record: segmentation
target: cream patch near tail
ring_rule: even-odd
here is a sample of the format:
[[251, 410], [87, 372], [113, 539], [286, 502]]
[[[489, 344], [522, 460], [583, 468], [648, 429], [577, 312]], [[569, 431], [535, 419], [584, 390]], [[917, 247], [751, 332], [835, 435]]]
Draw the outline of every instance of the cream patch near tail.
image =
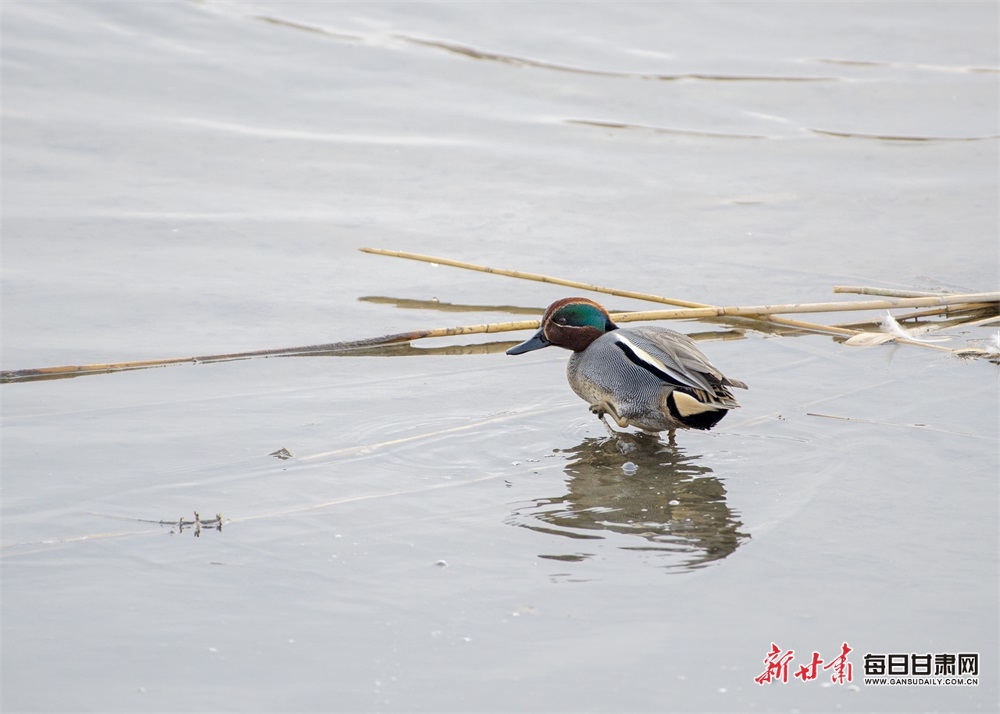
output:
[[719, 411], [720, 407], [704, 404], [686, 393], [676, 390], [671, 393], [677, 411], [682, 417], [686, 417], [707, 412]]

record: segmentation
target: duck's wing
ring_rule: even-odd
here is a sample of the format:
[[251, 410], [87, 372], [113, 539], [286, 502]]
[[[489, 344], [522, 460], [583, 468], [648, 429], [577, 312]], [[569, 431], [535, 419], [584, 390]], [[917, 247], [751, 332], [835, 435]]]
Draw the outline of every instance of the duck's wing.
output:
[[741, 381], [728, 378], [719, 371], [686, 335], [659, 326], [639, 326], [616, 331], [623, 348], [631, 346], [639, 358], [667, 375], [679, 386], [687, 386], [719, 397], [730, 396], [724, 387], [728, 386], [746, 389], [747, 385]]

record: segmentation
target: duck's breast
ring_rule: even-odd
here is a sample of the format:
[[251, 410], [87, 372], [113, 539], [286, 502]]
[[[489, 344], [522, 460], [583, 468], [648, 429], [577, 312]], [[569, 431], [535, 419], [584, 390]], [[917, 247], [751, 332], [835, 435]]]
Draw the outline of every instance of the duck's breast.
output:
[[[629, 355], [629, 344], [619, 341], [619, 330], [603, 335], [582, 352], [574, 353], [570, 358], [567, 369], [568, 380], [574, 391], [583, 399], [593, 405], [604, 403], [614, 404], [620, 416], [637, 416], [659, 410], [663, 389], [669, 384], [653, 372], [637, 363]], [[641, 345], [632, 343], [641, 352], [646, 351]]]

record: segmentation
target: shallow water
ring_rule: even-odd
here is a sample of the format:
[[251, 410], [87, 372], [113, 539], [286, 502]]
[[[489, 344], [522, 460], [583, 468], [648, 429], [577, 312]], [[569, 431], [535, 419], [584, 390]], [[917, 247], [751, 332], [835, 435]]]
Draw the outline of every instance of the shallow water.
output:
[[[752, 387], [715, 431], [613, 442], [564, 381], [565, 353], [555, 349], [509, 358], [501, 345], [443, 353], [434, 347], [493, 344], [495, 337], [447, 338], [390, 356], [295, 357], [180, 366], [2, 386], [3, 630], [2, 708], [6, 711], [320, 710], [337, 711], [992, 710], [997, 704], [997, 366], [912, 347], [846, 348], [823, 336], [775, 337], [689, 321], [679, 330], [718, 334], [700, 345], [722, 370]], [[997, 8], [995, 4], [656, 4], [30, 3], [3, 3], [3, 370], [215, 354], [354, 339], [410, 330], [526, 318], [513, 308], [542, 308], [568, 289], [358, 253], [369, 244], [725, 305], [827, 301], [834, 284], [985, 290], [997, 288]], [[980, 653], [978, 687], [866, 687], [865, 653]], [[793, 672], [816, 650], [827, 660], [849, 642], [855, 680], [755, 684], [772, 642], [795, 653]], [[991, 337], [990, 328], [955, 330], [952, 347]], [[649, 307], [633, 300], [597, 296], [615, 311]]]

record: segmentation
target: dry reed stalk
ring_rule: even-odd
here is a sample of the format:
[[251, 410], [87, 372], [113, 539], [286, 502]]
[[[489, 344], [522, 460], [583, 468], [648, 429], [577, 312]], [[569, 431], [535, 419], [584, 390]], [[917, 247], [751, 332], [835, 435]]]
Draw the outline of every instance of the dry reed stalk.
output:
[[[928, 317], [944, 316], [956, 320], [955, 324], [959, 324], [969, 318], [976, 318], [984, 316], [988, 312], [994, 313], [995, 317], [1000, 316], [997, 312], [997, 306], [992, 303], [970, 303], [956, 306], [946, 306], [923, 310], [919, 310], [894, 316], [898, 322]], [[838, 323], [834, 326], [843, 328], [856, 329], [873, 324], [871, 320], [849, 323]]]
[[[611, 316], [617, 322], [669, 319], [744, 318], [756, 319], [796, 329], [848, 337], [862, 335], [861, 331], [842, 326], [829, 326], [775, 316], [781, 314], [870, 310], [916, 307], [961, 306], [990, 307], [1000, 302], [1000, 292], [891, 298], [887, 300], [720, 307], [632, 291], [625, 291], [537, 274], [499, 269], [424, 255], [361, 247], [362, 252], [416, 260], [522, 279], [538, 281], [623, 297], [680, 306], [675, 310], [616, 313]], [[58, 378], [141, 369], [187, 363], [197, 364], [265, 357], [342, 353], [410, 342], [419, 339], [537, 329], [541, 323], [537, 320], [529, 320], [413, 331], [366, 339], [290, 348], [268, 349], [206, 356], [77, 365], [4, 371], [0, 372], [0, 383]], [[957, 350], [899, 337], [896, 342], [956, 353], [971, 350]], [[985, 324], [993, 317], [976, 323]]]
[[[290, 348], [284, 348], [192, 357], [27, 369], [0, 372], [0, 383], [56, 378], [141, 369], [187, 363], [198, 364], [266, 357], [295, 356], [323, 353], [342, 353], [375, 347], [409, 342], [419, 339], [538, 329], [540, 320], [530, 320], [421, 330], [389, 335], [368, 339]], [[612, 314], [612, 319], [618, 322], [647, 321], [667, 319], [693, 319], [732, 316], [749, 316], [801, 312], [828, 312], [836, 310], [868, 310], [927, 305], [956, 304], [962, 298], [988, 299], [991, 295], [1000, 297], [997, 293], [982, 293], [964, 296], [947, 296], [847, 303], [817, 303], [747, 306], [688, 308], [660, 311], [644, 311]], [[850, 329], [801, 323], [802, 328], [851, 337], [862, 333]], [[955, 350], [915, 340], [896, 338], [897, 342], [950, 352]]]
[[880, 310], [914, 307], [927, 307], [963, 304], [974, 302], [1000, 302], [1000, 291], [990, 293], [978, 293], [862, 301], [842, 302], [798, 303], [769, 305], [693, 308], [663, 311], [648, 311], [643, 313], [645, 319], [697, 319], [706, 317], [747, 316], [781, 314], [838, 312], [843, 311]]
[[32, 381], [50, 378], [59, 378], [142, 369], [180, 364], [201, 364], [257, 358], [296, 356], [325, 353], [345, 353], [377, 347], [411, 342], [418, 339], [534, 329], [538, 328], [539, 320], [420, 330], [387, 335], [374, 338], [289, 348], [270, 349], [193, 357], [62, 366], [4, 371], [0, 372], [0, 384], [21, 381]]
[[[860, 336], [865, 333], [840, 326], [829, 326], [776, 316], [775, 313], [830, 312], [848, 310], [868, 310], [961, 304], [977, 298], [990, 303], [1000, 302], [1000, 293], [979, 293], [964, 295], [919, 294], [915, 297], [904, 297], [891, 300], [876, 301], [815, 303], [769, 306], [719, 308], [699, 303], [632, 291], [623, 291], [539, 274], [493, 268], [454, 260], [405, 252], [371, 248], [360, 248], [362, 252], [390, 256], [559, 285], [647, 301], [676, 305], [688, 308], [680, 310], [614, 315], [614, 319], [623, 322], [641, 319], [694, 319], [738, 317], [760, 320], [786, 327], [850, 338]], [[958, 354], [975, 350], [956, 350], [898, 336], [894, 342]], [[862, 290], [880, 290], [877, 288], [856, 288]], [[897, 291], [911, 294], [915, 291]]]
[[872, 287], [844, 286], [833, 286], [832, 293], [862, 294], [867, 295], [889, 297], [920, 297], [941, 295], [954, 293], [943, 293], [939, 291], [926, 291], [895, 289]]
[[706, 307], [701, 303], [649, 295], [633, 291], [615, 289], [534, 273], [495, 268], [443, 258], [399, 251], [362, 247], [361, 252], [418, 261], [499, 275], [514, 278], [546, 283], [617, 296], [693, 308]]
[[[813, 303], [746, 307], [720, 307], [633, 291], [625, 291], [538, 274], [494, 268], [432, 256], [374, 248], [360, 248], [362, 252], [401, 258], [559, 285], [647, 301], [676, 305], [689, 309], [683, 310], [643, 313], [645, 317], [627, 318], [619, 315], [615, 318], [625, 322], [634, 319], [699, 319], [709, 317], [727, 317], [738, 316], [765, 319], [776, 324], [801, 329], [838, 335], [854, 335], [857, 331], [841, 327], [835, 327], [778, 317], [776, 313], [834, 312], [848, 310], [867, 310], [969, 303], [969, 298], [978, 298], [990, 302], [1000, 301], [1000, 293], [979, 293], [967, 295], [925, 295], [913, 298], [877, 301]], [[907, 302], [914, 300], [930, 302]]]
[[[364, 247], [359, 249], [363, 252], [424, 262], [510, 277], [570, 287], [577, 289], [646, 301], [695, 309], [715, 307], [707, 304], [633, 291], [622, 290], [534, 273], [501, 269], [448, 259], [406, 252]], [[771, 315], [751, 315], [744, 318], [774, 324], [784, 327], [826, 334], [850, 336], [855, 333], [845, 329]]]
[[964, 321], [958, 324], [937, 326], [930, 328], [934, 331], [942, 329], [948, 329], [959, 326], [963, 327], [973, 327], [989, 325], [1000, 320], [1000, 315], [993, 315], [976, 320]]

